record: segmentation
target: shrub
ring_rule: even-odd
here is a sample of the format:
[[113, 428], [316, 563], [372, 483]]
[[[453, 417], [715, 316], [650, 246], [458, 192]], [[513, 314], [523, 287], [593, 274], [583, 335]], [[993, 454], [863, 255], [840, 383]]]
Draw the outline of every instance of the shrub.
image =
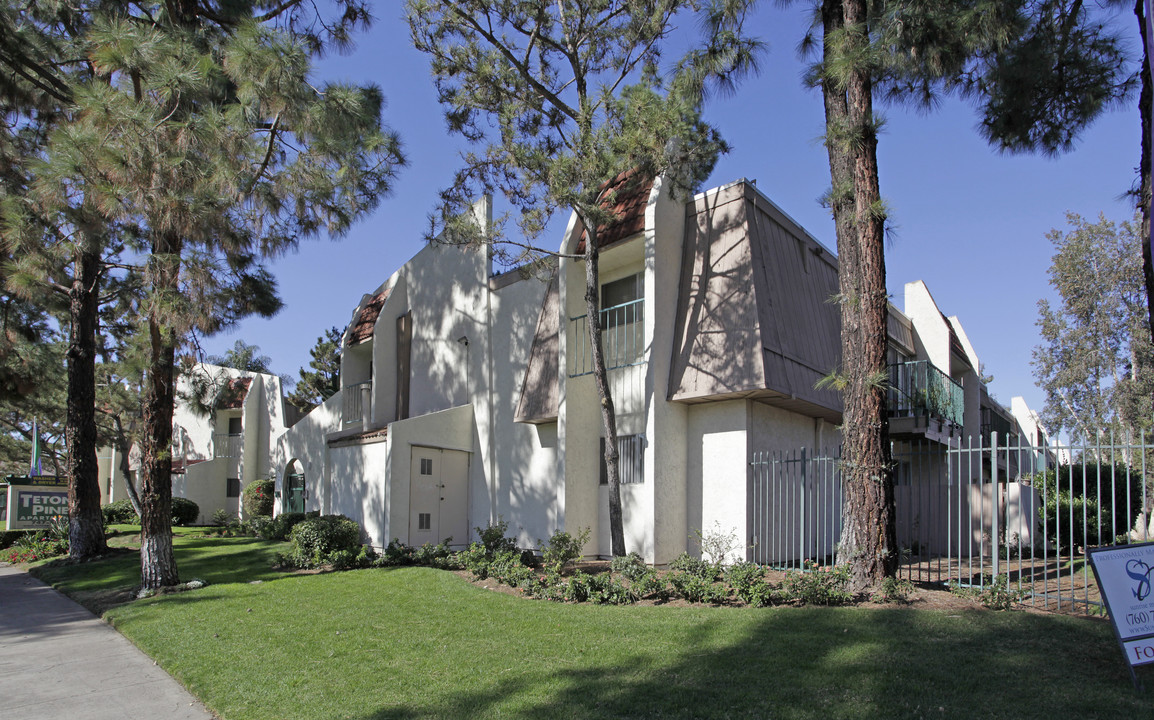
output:
[[578, 603], [588, 601], [590, 594], [589, 576], [580, 571], [575, 571], [569, 578], [568, 582], [564, 586], [562, 594], [562, 599], [566, 601]]
[[705, 533], [697, 530], [696, 534], [703, 557], [708, 556], [709, 562], [713, 566], [715, 576], [719, 574], [729, 554], [740, 548], [741, 544], [734, 529], [727, 533], [723, 531], [720, 522], [715, 521], [713, 530]]
[[1128, 471], [1124, 465], [1097, 464], [1091, 462], [1084, 464], [1064, 465], [1054, 470], [1036, 474], [1030, 478], [1031, 484], [1044, 500], [1039, 510], [1040, 520], [1045, 530], [1046, 540], [1061, 552], [1067, 552], [1073, 547], [1086, 547], [1111, 543], [1116, 533], [1128, 533], [1138, 512], [1142, 510], [1143, 473]]
[[494, 555], [489, 566], [489, 576], [498, 581], [513, 587], [518, 587], [534, 575], [533, 571], [521, 562], [521, 553], [515, 549], [502, 551]]
[[[263, 539], [275, 541], [287, 541], [290, 531], [298, 524], [308, 518], [311, 514], [291, 512], [278, 515], [260, 529], [260, 535]], [[311, 516], [316, 517], [320, 514], [313, 512]]]
[[26, 535], [34, 533], [34, 531], [22, 530], [4, 530], [0, 532], [0, 551], [10, 547], [20, 539]]
[[194, 502], [185, 498], [173, 497], [171, 501], [172, 524], [178, 526], [187, 526], [195, 523], [200, 514], [199, 506]]
[[443, 569], [458, 569], [460, 565], [456, 558], [456, 554], [450, 547], [453, 538], [449, 537], [444, 539], [441, 543], [434, 545], [429, 542], [414, 550], [411, 554], [413, 564]]
[[140, 520], [133, 507], [129, 499], [122, 499], [101, 507], [103, 519], [105, 525], [122, 524], [139, 524]]
[[728, 589], [715, 583], [711, 580], [694, 573], [683, 571], [675, 571], [666, 576], [675, 593], [689, 602], [708, 603], [719, 603], [724, 601], [728, 595]]
[[233, 519], [230, 513], [222, 508], [219, 508], [213, 512], [210, 521], [210, 526], [227, 527]]
[[488, 577], [492, 560], [489, 554], [481, 543], [473, 542], [468, 549], [457, 554], [458, 562], [478, 580], [483, 580]]
[[1006, 574], [1002, 574], [992, 577], [986, 573], [982, 578], [982, 585], [964, 588], [954, 582], [949, 585], [951, 593], [964, 597], [968, 597], [978, 602], [988, 609], [997, 610], [1009, 610], [1022, 600], [1024, 593], [1015, 588]]
[[331, 562], [333, 554], [342, 551], [347, 551], [354, 556], [361, 551], [361, 528], [357, 523], [342, 515], [326, 515], [313, 518], [308, 518], [296, 524], [288, 535], [291, 545], [287, 559], [289, 564], [299, 567], [315, 567]]
[[841, 605], [850, 603], [854, 598], [849, 591], [849, 566], [821, 566], [808, 559], [803, 562], [803, 571], [792, 570], [786, 573], [783, 588], [786, 599], [802, 604], [819, 605]]
[[910, 598], [914, 591], [913, 585], [909, 580], [892, 577], [888, 577], [883, 580], [880, 590], [880, 595], [876, 598], [886, 603], [908, 603]]
[[555, 531], [548, 542], [538, 541], [543, 548], [543, 565], [548, 570], [560, 573], [565, 566], [582, 557], [584, 546], [588, 540], [590, 533], [590, 529], [586, 527], [579, 530], [575, 536], [561, 530]]
[[617, 605], [635, 603], [639, 598], [635, 591], [618, 580], [614, 579], [610, 573], [590, 576], [588, 580], [589, 586], [589, 600], [599, 604], [613, 604]]
[[624, 556], [616, 556], [612, 558], [610, 566], [611, 572], [619, 574], [623, 576], [632, 582], [638, 582], [645, 576], [652, 571], [641, 556], [635, 550]]
[[756, 607], [760, 607], [772, 604], [775, 598], [774, 591], [765, 578], [765, 569], [754, 563], [743, 561], [730, 566], [725, 573], [726, 580], [732, 589], [736, 597], [747, 604]]
[[517, 549], [515, 539], [506, 536], [508, 523], [499, 517], [497, 522], [485, 528], [476, 527], [475, 529], [487, 554], [491, 557], [502, 551], [513, 551]]
[[717, 578], [717, 569], [710, 563], [700, 559], [694, 558], [687, 553], [683, 553], [668, 565], [671, 570], [695, 576], [711, 582]]
[[245, 486], [242, 492], [242, 506], [246, 517], [266, 516], [271, 517], [273, 513], [274, 501], [274, 481], [270, 479], [264, 479], [251, 482]]
[[36, 561], [65, 554], [69, 552], [68, 531], [68, 521], [54, 522], [48, 529], [25, 533], [15, 540], [12, 546], [0, 552], [0, 560], [15, 564]]

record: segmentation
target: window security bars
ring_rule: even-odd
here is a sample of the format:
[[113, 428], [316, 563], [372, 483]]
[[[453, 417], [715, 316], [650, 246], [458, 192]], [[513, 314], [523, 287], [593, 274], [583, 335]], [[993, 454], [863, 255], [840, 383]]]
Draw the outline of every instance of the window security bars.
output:
[[[1111, 443], [1040, 447], [1017, 443], [1003, 444], [993, 431], [987, 444], [980, 438], [955, 449], [930, 441], [896, 442], [892, 445], [897, 536], [901, 576], [915, 582], [947, 584], [984, 590], [995, 580], [1035, 608], [1095, 614], [1104, 611], [1085, 553], [1087, 547], [1153, 541], [1152, 506], [1154, 502], [1154, 445]], [[804, 559], [833, 562], [841, 532], [842, 484], [839, 452], [813, 453], [803, 449], [786, 453], [757, 452], [751, 457], [749, 481], [750, 513], [749, 560], [779, 568], [800, 568]]]

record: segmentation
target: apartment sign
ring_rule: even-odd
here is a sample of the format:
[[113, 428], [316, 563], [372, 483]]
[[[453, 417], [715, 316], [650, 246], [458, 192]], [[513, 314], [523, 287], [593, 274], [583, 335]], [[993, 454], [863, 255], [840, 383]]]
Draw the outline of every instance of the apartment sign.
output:
[[1133, 666], [1154, 663], [1154, 543], [1135, 544], [1087, 549], [1087, 554], [1117, 637], [1137, 685], [1137, 679], [1133, 672]]
[[7, 507], [8, 529], [39, 529], [48, 527], [52, 521], [58, 518], [68, 519], [68, 490], [49, 489], [40, 487], [22, 486], [9, 486]]

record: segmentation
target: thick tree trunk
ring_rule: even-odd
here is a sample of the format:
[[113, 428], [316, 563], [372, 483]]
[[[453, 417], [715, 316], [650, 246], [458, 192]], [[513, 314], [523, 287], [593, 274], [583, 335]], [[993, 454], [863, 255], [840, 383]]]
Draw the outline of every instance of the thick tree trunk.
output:
[[68, 379], [65, 434], [67, 449], [66, 473], [68, 480], [69, 528], [69, 555], [71, 560], [85, 560], [107, 552], [102, 516], [97, 461], [97, 429], [95, 419], [95, 365], [97, 324], [98, 320], [99, 256], [84, 246], [77, 253], [74, 263], [73, 281], [69, 289], [69, 310], [70, 320], [67, 371]]
[[1152, 63], [1151, 44], [1154, 40], [1151, 36], [1151, 20], [1147, 11], [1148, 0], [1137, 0], [1135, 10], [1143, 47], [1143, 60], [1140, 72], [1141, 81], [1139, 101], [1141, 128], [1141, 152], [1139, 168], [1139, 194], [1138, 203], [1141, 214], [1141, 236], [1143, 240], [1143, 272], [1146, 288], [1149, 322], [1152, 334], [1154, 332], [1154, 238], [1151, 234], [1152, 195], [1151, 188], [1151, 152], [1154, 145], [1152, 118], [1154, 111], [1154, 90], [1152, 86]]
[[582, 216], [587, 235], [585, 257], [586, 281], [585, 296], [594, 378], [597, 387], [605, 436], [604, 461], [606, 465], [611, 543], [611, 555], [623, 557], [626, 553], [623, 529], [623, 518], [620, 489], [619, 457], [615, 408], [608, 381], [603, 348], [600, 314], [599, 273], [599, 256], [596, 233], [593, 225]]
[[[143, 408], [142, 458], [140, 499], [141, 505], [141, 572], [143, 589], [153, 589], [178, 584], [179, 578], [172, 545], [171, 522], [171, 475], [172, 463], [171, 450], [175, 371], [175, 340], [172, 329], [165, 326], [157, 317], [157, 311], [153, 309], [148, 320], [149, 344], [149, 357], [145, 380]], [[151, 255], [156, 265], [153, 289], [158, 296], [177, 291], [180, 245], [179, 239], [163, 238], [154, 244]]]
[[[854, 68], [842, 85], [827, 75], [823, 83], [827, 120], [827, 141], [833, 190], [831, 204], [838, 236], [839, 284], [842, 325], [843, 421], [843, 524], [837, 562], [850, 566], [852, 592], [861, 593], [895, 573], [897, 560], [894, 503], [886, 409], [887, 290], [885, 285], [884, 232], [876, 155], [876, 134], [872, 106], [872, 81], [870, 67]], [[824, 41], [827, 65], [832, 53], [859, 55], [855, 50], [867, 41], [865, 0], [827, 0], [823, 3]], [[830, 38], [842, 28], [852, 29], [844, 38]], [[842, 41], [846, 46], [831, 47]]]

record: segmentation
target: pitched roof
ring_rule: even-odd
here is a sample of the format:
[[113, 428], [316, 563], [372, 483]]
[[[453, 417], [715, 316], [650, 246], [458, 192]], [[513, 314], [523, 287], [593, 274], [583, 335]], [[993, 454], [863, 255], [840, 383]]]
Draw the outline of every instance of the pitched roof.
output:
[[347, 335], [346, 344], [350, 346], [367, 340], [372, 337], [375, 324], [389, 294], [389, 290], [385, 289], [373, 296], [360, 310]]
[[[645, 226], [645, 212], [655, 179], [642, 174], [639, 168], [633, 168], [602, 184], [600, 188], [600, 206], [611, 213], [616, 218], [597, 230], [598, 246], [603, 248], [643, 231]], [[577, 250], [578, 253], [584, 253], [587, 234], [583, 229]]]

